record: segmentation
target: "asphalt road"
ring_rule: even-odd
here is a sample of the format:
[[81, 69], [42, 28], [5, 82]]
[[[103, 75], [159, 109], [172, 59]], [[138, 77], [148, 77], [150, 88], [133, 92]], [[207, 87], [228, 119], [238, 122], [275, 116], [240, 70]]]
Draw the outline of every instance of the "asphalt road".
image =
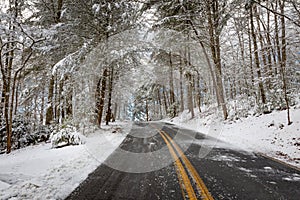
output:
[[111, 199], [153, 200], [158, 199], [227, 199], [252, 200], [256, 199], [263, 200], [300, 200], [300, 172], [285, 165], [255, 154], [233, 148], [229, 145], [199, 133], [177, 127], [171, 124], [151, 122], [153, 123], [138, 123], [134, 124], [129, 135], [125, 139], [117, 150], [83, 182], [67, 198], [68, 200]]

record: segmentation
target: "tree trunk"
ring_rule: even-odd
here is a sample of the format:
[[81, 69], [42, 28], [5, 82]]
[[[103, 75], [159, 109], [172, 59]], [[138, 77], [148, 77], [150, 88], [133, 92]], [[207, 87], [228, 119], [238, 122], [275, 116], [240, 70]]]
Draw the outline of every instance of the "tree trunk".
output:
[[[105, 99], [106, 83], [108, 75], [108, 70], [106, 69], [104, 69], [102, 77], [102, 81], [101, 85], [100, 96], [99, 102], [97, 122], [99, 127], [101, 127], [102, 118], [104, 106]], [[99, 86], [100, 88], [100, 85]]]
[[54, 122], [59, 123], [58, 119], [58, 115], [59, 99], [59, 91], [58, 87], [59, 87], [58, 81], [58, 77], [56, 73], [55, 75], [54, 90], [53, 104], [54, 108], [54, 120], [52, 121], [56, 121]]
[[163, 117], [162, 106], [162, 102], [160, 92], [160, 88], [158, 88], [157, 91], [157, 97], [159, 105], [159, 111], [160, 119], [164, 118]]
[[4, 112], [3, 108], [4, 110], [5, 98], [5, 88], [4, 79], [3, 82], [1, 94], [0, 110], [0, 125], [1, 127], [4, 117]]
[[37, 95], [35, 95], [33, 100], [34, 108], [34, 112], [33, 110], [34, 114], [33, 112], [34, 118], [33, 116], [34, 120], [33, 126], [34, 124], [33, 129], [34, 130], [36, 130], [36, 127], [38, 123], [37, 114], [37, 109], [38, 111], [37, 106], [38, 108], [37, 99], [38, 98]]
[[[6, 153], [10, 153], [12, 144], [11, 142], [12, 136], [12, 118], [10, 114], [10, 93], [12, 70], [13, 63], [14, 53], [12, 50], [7, 56], [6, 71], [7, 75], [3, 76], [3, 80], [6, 76], [7, 80], [5, 82], [5, 107], [4, 109], [6, 125], [7, 139], [7, 149]], [[14, 48], [14, 44], [10, 44], [12, 45], [11, 48]], [[12, 99], [12, 103], [14, 100], [15, 99]]]
[[63, 4], [63, 0], [57, 0], [57, 9], [55, 19], [56, 23], [60, 23], [61, 21], [62, 8]]
[[[272, 47], [271, 36], [270, 19], [270, 12], [268, 9], [267, 14], [267, 25], [265, 29], [264, 27], [265, 32], [265, 36], [267, 40], [267, 51], [268, 67], [268, 74], [267, 74], [269, 78], [270, 79], [272, 80], [274, 78], [273, 73], [272, 65], [273, 67], [272, 60], [272, 54], [275, 55], [274, 50]], [[270, 80], [270, 88], [272, 87], [272, 83]], [[268, 1], [267, 1], [269, 5], [269, 0]], [[275, 60], [273, 61], [275, 62]], [[275, 65], [275, 63], [273, 64]]]
[[[250, 96], [250, 92], [249, 91], [251, 90], [248, 83], [246, 68], [245, 49], [245, 41], [243, 33], [241, 33], [241, 27], [240, 23], [238, 24], [235, 20], [235, 25], [237, 33], [239, 43], [240, 51], [241, 49], [242, 66], [241, 65], [243, 72], [244, 86], [246, 89], [240, 89], [241, 93], [245, 93], [249, 96]], [[243, 86], [241, 87], [243, 88]]]
[[[269, 68], [267, 61], [266, 52], [264, 42], [264, 40], [261, 29], [261, 25], [260, 20], [261, 20], [259, 16], [260, 16], [260, 13], [257, 12], [257, 9], [254, 9], [254, 13], [256, 18], [257, 26], [258, 36], [260, 45], [260, 49], [263, 66], [263, 70], [264, 74], [263, 77], [266, 78], [266, 76], [268, 73], [268, 66]], [[266, 88], [270, 89], [270, 81], [268, 77], [267, 76], [266, 83]]]
[[73, 102], [72, 104], [73, 96], [73, 89], [70, 90], [72, 91], [69, 91], [65, 101], [66, 101], [66, 108], [65, 115], [67, 115], [63, 118], [66, 118], [67, 116], [67, 118], [73, 115]]
[[146, 121], [149, 121], [149, 112], [148, 101], [147, 98], [145, 104], [146, 102]]
[[5, 89], [5, 97], [4, 110], [4, 114], [6, 125], [7, 141], [7, 148], [6, 153], [10, 153], [11, 151], [11, 141], [12, 133], [10, 127], [9, 110], [9, 100], [10, 94], [9, 96], [10, 92], [8, 87], [6, 84]]
[[166, 94], [165, 90], [165, 86], [163, 86], [163, 96], [165, 111], [166, 116], [168, 113], [168, 107]]
[[264, 88], [262, 80], [262, 77], [261, 72], [259, 59], [258, 48], [254, 23], [253, 9], [257, 9], [252, 7], [251, 6], [250, 13], [251, 31], [253, 42], [254, 49], [255, 63], [257, 71], [257, 75], [259, 80], [259, 84], [258, 84], [261, 97], [262, 103], [265, 104], [266, 104], [266, 100]]
[[95, 94], [95, 100], [96, 104], [95, 105], [95, 124], [98, 124], [99, 112], [101, 97], [101, 84], [103, 76], [102, 78], [101, 76], [97, 82], [97, 84]]
[[172, 55], [173, 54], [169, 53], [169, 78], [170, 94], [170, 105], [172, 109], [172, 117], [175, 117], [177, 112], [176, 110], [175, 101], [175, 96], [174, 83], [173, 70]]
[[194, 118], [195, 114], [194, 113], [193, 98], [193, 89], [192, 76], [188, 71], [186, 74], [187, 84], [187, 88], [188, 92], [187, 96], [188, 102], [188, 107], [189, 111], [191, 114], [191, 118]]
[[106, 125], [108, 125], [111, 120], [112, 116], [112, 110], [111, 106], [112, 106], [111, 100], [112, 102], [112, 98], [113, 82], [113, 77], [114, 69], [112, 65], [110, 72], [109, 73], [109, 84], [108, 93], [109, 91], [108, 96], [108, 104], [106, 116]]
[[50, 81], [49, 83], [48, 96], [46, 112], [46, 120], [45, 124], [48, 125], [50, 125], [53, 121], [53, 101], [54, 85], [55, 79], [54, 75], [51, 75]]
[[292, 124], [290, 117], [289, 99], [288, 98], [287, 91], [287, 87], [286, 68], [286, 63], [287, 59], [286, 46], [286, 37], [285, 20], [284, 16], [285, 12], [285, 0], [279, 0], [281, 14], [282, 14], [281, 18], [282, 38], [281, 42], [282, 48], [281, 46], [282, 57], [281, 61], [282, 61], [280, 66], [281, 68], [281, 74], [283, 85], [284, 98], [286, 103], [287, 111], [287, 117], [288, 125]]
[[[217, 85], [214, 74], [210, 59], [207, 52], [203, 42], [202, 41], [199, 34], [197, 30], [193, 24], [192, 21], [189, 21], [189, 22], [192, 27], [194, 32], [198, 39], [198, 41], [203, 51], [205, 58], [206, 61], [208, 66], [212, 81], [213, 88], [216, 90], [216, 94], [218, 105], [219, 103], [219, 99], [220, 99]], [[227, 119], [227, 109], [225, 106], [226, 110], [225, 111], [223, 106], [223, 111], [224, 119]], [[211, 89], [211, 93], [213, 94], [213, 92]]]
[[18, 81], [16, 85], [16, 91], [15, 100], [14, 115], [18, 114], [17, 113], [18, 107], [18, 98], [19, 92], [20, 82]]
[[172, 59], [172, 55], [170, 52], [169, 56], [169, 60], [170, 58], [169, 63], [170, 61], [169, 65], [170, 63], [169, 68], [169, 78], [170, 94], [170, 104], [171, 106], [174, 102], [175, 103], [174, 89], [173, 76], [173, 66]]
[[201, 95], [200, 80], [200, 76], [198, 72], [197, 76], [196, 87], [195, 86], [196, 90], [196, 100], [199, 112], [201, 113]]
[[41, 103], [40, 118], [40, 123], [43, 124], [44, 118], [44, 111], [45, 97], [44, 98], [45, 89], [43, 88], [42, 90]]
[[221, 57], [220, 38], [220, 34], [217, 29], [220, 26], [219, 21], [219, 16], [218, 11], [219, 13], [219, 7], [218, 2], [217, 0], [213, 0], [213, 3], [207, 3], [207, 10], [208, 16], [207, 14], [208, 20], [209, 31], [210, 41], [210, 46], [213, 59], [215, 67], [216, 83], [217, 88], [216, 92], [218, 93], [219, 101], [219, 105], [222, 107], [224, 119], [227, 119], [228, 115], [227, 109], [225, 101], [223, 85], [222, 79], [221, 62]]
[[180, 59], [180, 69], [179, 67], [180, 77], [179, 83], [180, 91], [180, 112], [183, 112], [184, 110], [184, 97], [183, 82], [183, 69], [181, 61], [183, 59]]
[[57, 108], [58, 106], [57, 111], [56, 118], [58, 123], [62, 123], [63, 118], [62, 115], [63, 109], [64, 111], [63, 104], [63, 98], [62, 96], [64, 84], [64, 80], [60, 80], [59, 83], [59, 87], [57, 97], [58, 100], [57, 105], [58, 103]]
[[[9, 122], [7, 131], [8, 142], [9, 146], [7, 146], [7, 153], [10, 153], [11, 151], [11, 146], [12, 130], [13, 120], [14, 102], [16, 86], [16, 83], [19, 72], [23, 69], [21, 68], [17, 70], [14, 75], [13, 80], [11, 94], [10, 106], [9, 103], [9, 95], [7, 98], [7, 106], [9, 106], [9, 118], [8, 122]], [[8, 110], [7, 111], [8, 113]]]
[[248, 26], [248, 34], [249, 38], [248, 36], [249, 43], [248, 41], [249, 49], [249, 56], [250, 62], [249, 60], [250, 64], [251, 79], [252, 93], [255, 95], [253, 96], [257, 96], [255, 91], [254, 90], [255, 82], [254, 78], [253, 63], [253, 55], [252, 57], [253, 52], [252, 49], [251, 34], [252, 36], [251, 31], [251, 21]]
[[[281, 65], [281, 53], [279, 37], [279, 29], [278, 18], [277, 14], [274, 14], [274, 18], [275, 32], [275, 45], [277, 52], [277, 56], [275, 55], [274, 59], [275, 63], [277, 59], [278, 66]], [[278, 1], [276, 0], [275, 3], [275, 8], [277, 12], [278, 6]], [[277, 76], [279, 69], [278, 71], [276, 64], [275, 66], [275, 73]]]

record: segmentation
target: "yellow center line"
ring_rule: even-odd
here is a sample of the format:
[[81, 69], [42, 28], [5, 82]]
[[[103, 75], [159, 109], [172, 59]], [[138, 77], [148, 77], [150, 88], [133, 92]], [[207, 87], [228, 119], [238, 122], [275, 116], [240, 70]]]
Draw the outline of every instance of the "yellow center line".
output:
[[[181, 176], [179, 177], [178, 178], [181, 183], [180, 179], [182, 178], [182, 181], [184, 185], [186, 191], [188, 195], [189, 199], [194, 200], [194, 199], [197, 200], [196, 195], [193, 188], [188, 176], [179, 158], [169, 142], [162, 132], [159, 131], [159, 132], [163, 139], [166, 143], [171, 155], [173, 158], [175, 162], [175, 165], [177, 169], [177, 175]], [[185, 198], [185, 196], [183, 193], [183, 197]]]
[[187, 168], [191, 174], [193, 178], [194, 178], [198, 188], [201, 192], [201, 196], [206, 200], [213, 200], [213, 198], [207, 188], [203, 181], [200, 177], [193, 165], [192, 165], [188, 159], [184, 154], [184, 153], [181, 149], [173, 140], [167, 133], [161, 130], [160, 130], [171, 142], [175, 148], [182, 158]]
[[183, 186], [184, 188], [184, 184], [180, 174], [180, 172], [176, 165], [175, 166], [177, 177], [179, 182], [182, 195], [184, 200], [186, 200], [186, 197], [185, 192]]

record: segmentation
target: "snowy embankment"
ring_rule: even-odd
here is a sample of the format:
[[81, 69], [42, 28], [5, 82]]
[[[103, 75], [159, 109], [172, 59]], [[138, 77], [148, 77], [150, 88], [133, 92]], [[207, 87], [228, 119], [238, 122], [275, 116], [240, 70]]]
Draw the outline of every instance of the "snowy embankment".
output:
[[[232, 121], [221, 122], [220, 133], [211, 137], [217, 137], [217, 138], [230, 144], [234, 147], [245, 150], [263, 154], [284, 162], [294, 166], [300, 168], [300, 109], [291, 109], [291, 118], [293, 122], [289, 127], [287, 123], [286, 111], [275, 111], [270, 114], [258, 116], [253, 116]], [[190, 120], [190, 114], [185, 111], [180, 116], [168, 121], [188, 129], [192, 129], [202, 133], [208, 134], [210, 131], [210, 126], [215, 117], [215, 115], [210, 112], [198, 113], [195, 118]]]
[[86, 143], [82, 145], [71, 146], [55, 149], [51, 148], [51, 143], [46, 143], [29, 147], [15, 151], [7, 155], [0, 155], [0, 199], [26, 199], [30, 200], [37, 199], [64, 199], [70, 193], [98, 166], [115, 150], [124, 139], [126, 135], [125, 133], [120, 133], [120, 124], [115, 124], [111, 127], [107, 127], [103, 130], [97, 131], [86, 138]]

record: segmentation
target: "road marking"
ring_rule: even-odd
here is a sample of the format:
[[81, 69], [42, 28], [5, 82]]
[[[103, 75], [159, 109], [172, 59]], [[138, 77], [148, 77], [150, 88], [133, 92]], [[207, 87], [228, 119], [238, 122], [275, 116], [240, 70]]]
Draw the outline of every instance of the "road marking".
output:
[[183, 161], [191, 175], [194, 179], [198, 188], [201, 192], [201, 196], [206, 200], [213, 200], [213, 198], [207, 188], [203, 181], [200, 177], [193, 165], [192, 165], [188, 159], [184, 154], [184, 153], [181, 149], [175, 142], [166, 132], [161, 130], [162, 133], [170, 140], [174, 147], [177, 151], [183, 160]]
[[[178, 178], [180, 183], [184, 183], [183, 184], [183, 185], [188, 195], [189, 199], [194, 200], [194, 199], [197, 200], [196, 195], [193, 188], [188, 176], [179, 158], [176, 153], [172, 147], [172, 146], [163, 133], [159, 131], [159, 132], [163, 139], [166, 143], [171, 155], [173, 158], [175, 162], [175, 165]], [[182, 184], [180, 184], [181, 189], [183, 193], [183, 197], [185, 198], [184, 188], [183, 190], [182, 185]]]
[[[171, 155], [175, 153], [176, 159], [177, 157], [176, 162], [179, 161], [180, 165], [183, 167], [183, 166], [178, 156], [179, 155], [182, 159], [182, 161], [186, 167], [189, 173], [194, 180], [200, 193], [201, 193], [202, 199], [207, 200], [214, 200], [203, 181], [200, 177], [195, 168], [184, 154], [184, 153], [181, 149], [176, 143], [169, 135], [169, 134], [164, 131], [159, 129], [153, 125], [150, 126], [152, 126], [159, 131], [160, 134], [166, 143], [168, 147], [171, 154]], [[183, 169], [185, 174], [186, 174], [186, 172], [184, 168]], [[191, 186], [191, 183], [189, 179], [189, 183]], [[193, 193], [195, 194], [193, 187]], [[178, 155], [176, 153], [175, 151], [177, 151]], [[170, 143], [171, 141], [171, 145]], [[172, 150], [172, 154], [171, 152]]]

